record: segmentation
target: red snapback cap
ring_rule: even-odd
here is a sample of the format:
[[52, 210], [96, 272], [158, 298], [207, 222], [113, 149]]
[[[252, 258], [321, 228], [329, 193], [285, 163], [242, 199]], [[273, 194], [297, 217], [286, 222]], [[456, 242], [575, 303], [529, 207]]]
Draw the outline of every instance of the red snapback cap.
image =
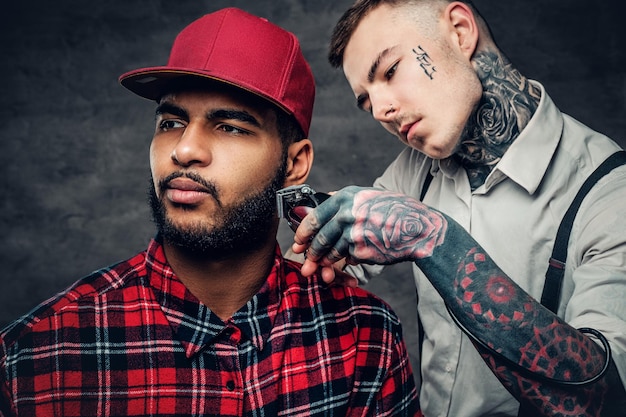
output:
[[295, 35], [263, 19], [232, 6], [204, 16], [190, 24], [179, 33], [174, 42], [167, 65], [133, 70], [120, 76], [119, 82], [132, 92], [147, 99], [159, 100], [169, 80], [183, 76], [194, 76], [216, 80], [244, 89], [268, 100], [295, 117], [307, 137], [312, 117], [315, 92], [315, 84], [312, 72], [302, 53], [299, 43]]

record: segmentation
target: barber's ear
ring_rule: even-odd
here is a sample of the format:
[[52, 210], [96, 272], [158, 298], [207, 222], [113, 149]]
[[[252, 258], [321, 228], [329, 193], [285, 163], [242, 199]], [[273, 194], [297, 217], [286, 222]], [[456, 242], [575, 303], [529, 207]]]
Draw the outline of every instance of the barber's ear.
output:
[[308, 177], [313, 163], [314, 153], [312, 143], [309, 139], [302, 139], [291, 144], [288, 149], [286, 178], [285, 181], [285, 186], [295, 185], [304, 183]]
[[450, 25], [451, 33], [453, 37], [453, 43], [468, 60], [471, 59], [477, 48], [480, 35], [480, 30], [473, 12], [471, 8], [467, 4], [460, 2], [453, 2], [448, 5], [445, 10], [444, 15], [446, 22]]

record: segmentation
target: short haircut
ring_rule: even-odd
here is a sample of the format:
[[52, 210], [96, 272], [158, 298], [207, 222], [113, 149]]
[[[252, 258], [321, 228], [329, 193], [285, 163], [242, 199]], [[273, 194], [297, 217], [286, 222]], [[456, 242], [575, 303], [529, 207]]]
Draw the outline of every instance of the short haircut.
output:
[[[330, 42], [328, 56], [328, 60], [333, 67], [340, 68], [343, 64], [343, 60], [346, 47], [354, 32], [361, 21], [370, 11], [382, 5], [396, 6], [409, 5], [422, 5], [451, 3], [454, 0], [356, 0], [350, 8], [340, 18], [333, 31]], [[471, 8], [475, 15], [479, 23], [487, 32], [491, 37], [491, 32], [488, 26], [474, 5], [471, 0], [460, 0]]]

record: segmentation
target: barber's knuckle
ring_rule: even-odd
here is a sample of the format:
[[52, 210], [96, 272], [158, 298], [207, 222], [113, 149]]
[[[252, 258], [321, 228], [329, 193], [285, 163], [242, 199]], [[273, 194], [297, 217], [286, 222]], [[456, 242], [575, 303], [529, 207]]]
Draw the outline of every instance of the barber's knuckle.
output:
[[325, 234], [321, 233], [317, 235], [315, 240], [317, 244], [321, 247], [327, 247], [331, 245], [331, 243], [327, 236]]
[[329, 251], [328, 258], [333, 260], [336, 261], [342, 259], [342, 255], [338, 249], [334, 248], [333, 248]]

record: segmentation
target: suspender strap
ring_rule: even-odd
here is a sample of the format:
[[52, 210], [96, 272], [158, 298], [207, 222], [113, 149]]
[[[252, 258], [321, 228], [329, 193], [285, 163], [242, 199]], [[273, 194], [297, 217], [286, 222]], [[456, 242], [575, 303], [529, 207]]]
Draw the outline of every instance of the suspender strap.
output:
[[[422, 355], [421, 354], [423, 346], [425, 335], [422, 323], [419, 314], [417, 314], [418, 336], [418, 341], [420, 352], [420, 369], [421, 367], [421, 359]], [[433, 179], [433, 176], [429, 170], [422, 186], [422, 189], [420, 195], [420, 201], [423, 201], [431, 183]], [[419, 295], [417, 291], [417, 287], [415, 287], [416, 298], [416, 302], [418, 301]], [[420, 373], [421, 375], [421, 368]]]
[[[577, 212], [585, 196], [598, 180], [618, 166], [626, 163], [626, 152], [622, 150], [615, 153], [606, 159], [585, 181], [579, 190], [570, 206], [566, 212], [559, 226], [557, 233], [553, 250], [548, 265], [544, 287], [541, 299], [541, 303], [556, 314], [557, 313], [565, 267], [569, 239], [572, 226]], [[520, 406], [518, 413], [518, 417], [531, 417], [535, 415], [535, 412], [524, 406]], [[609, 362], [610, 354], [607, 350], [607, 365]], [[605, 347], [609, 347], [607, 342]]]
[[433, 179], [433, 176], [429, 170], [422, 186], [422, 189], [420, 195], [420, 201], [423, 201], [431, 183]]
[[571, 229], [577, 212], [585, 196], [598, 180], [615, 168], [626, 163], [626, 151], [621, 150], [615, 153], [606, 159], [584, 182], [564, 216], [558, 229], [552, 254], [547, 270], [543, 293], [541, 299], [541, 303], [555, 313], [557, 312], [565, 266], [569, 238]]

